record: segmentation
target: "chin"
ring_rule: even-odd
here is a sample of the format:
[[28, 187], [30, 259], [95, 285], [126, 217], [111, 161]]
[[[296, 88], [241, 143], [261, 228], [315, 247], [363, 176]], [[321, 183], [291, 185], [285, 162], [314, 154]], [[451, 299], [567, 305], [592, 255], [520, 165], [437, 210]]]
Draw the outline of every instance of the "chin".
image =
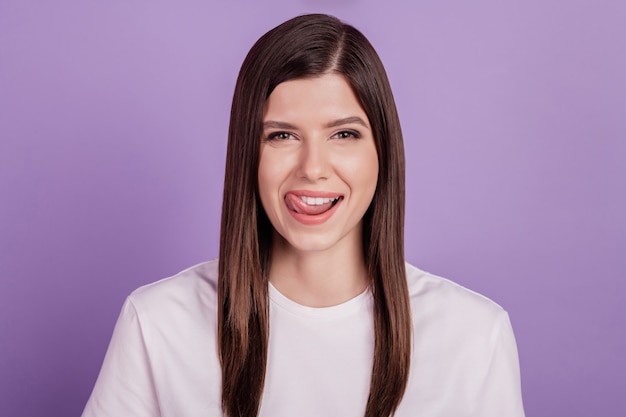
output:
[[295, 236], [281, 237], [281, 239], [288, 250], [292, 250], [298, 252], [322, 252], [330, 249], [334, 247], [339, 243], [341, 239], [335, 236], [312, 236]]

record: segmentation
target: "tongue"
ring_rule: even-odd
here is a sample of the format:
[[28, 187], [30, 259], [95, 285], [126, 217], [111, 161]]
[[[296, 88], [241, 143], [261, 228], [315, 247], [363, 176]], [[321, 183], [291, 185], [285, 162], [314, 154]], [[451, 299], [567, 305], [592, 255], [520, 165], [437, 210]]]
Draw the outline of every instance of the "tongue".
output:
[[318, 215], [323, 213], [329, 210], [333, 206], [332, 201], [321, 205], [308, 205], [305, 203], [298, 197], [292, 194], [288, 194], [285, 198], [285, 201], [289, 209], [298, 213], [308, 215]]

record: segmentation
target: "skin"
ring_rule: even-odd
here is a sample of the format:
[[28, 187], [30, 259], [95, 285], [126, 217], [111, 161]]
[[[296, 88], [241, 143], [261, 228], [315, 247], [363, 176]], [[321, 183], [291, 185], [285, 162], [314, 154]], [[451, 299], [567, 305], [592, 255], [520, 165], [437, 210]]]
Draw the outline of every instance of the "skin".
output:
[[[346, 301], [366, 290], [369, 281], [363, 256], [362, 219], [372, 200], [376, 188], [378, 172], [378, 158], [369, 120], [345, 78], [337, 74], [326, 74], [315, 78], [291, 80], [278, 85], [267, 100], [264, 113], [264, 130], [261, 147], [258, 176], [260, 200], [274, 228], [270, 281], [282, 294], [301, 304], [314, 307], [332, 306]], [[301, 200], [301, 196], [339, 198], [330, 211], [318, 215], [319, 207], [308, 206]]]

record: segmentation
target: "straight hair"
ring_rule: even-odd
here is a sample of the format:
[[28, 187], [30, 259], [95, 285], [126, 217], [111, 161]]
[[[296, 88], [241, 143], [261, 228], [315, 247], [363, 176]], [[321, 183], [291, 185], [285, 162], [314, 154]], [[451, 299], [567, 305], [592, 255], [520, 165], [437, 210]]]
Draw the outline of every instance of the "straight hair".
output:
[[363, 250], [373, 293], [374, 356], [365, 417], [386, 417], [394, 414], [405, 391], [410, 366], [412, 325], [404, 259], [404, 172], [405, 166], [402, 134], [393, 96], [383, 65], [373, 47], [361, 32], [330, 15], [312, 14], [297, 17], [285, 22], [263, 35], [253, 46], [244, 60], [236, 83], [230, 116], [220, 237], [218, 292], [218, 345], [222, 376], [222, 411], [227, 417], [248, 417], [258, 415], [265, 381], [269, 331], [269, 307], [268, 284], [272, 238], [272, 226], [263, 209], [258, 196], [258, 172], [264, 104], [275, 87], [285, 81], [319, 76], [330, 73], [340, 74], [348, 81], [370, 121], [378, 155], [379, 171], [376, 192], [363, 220]]

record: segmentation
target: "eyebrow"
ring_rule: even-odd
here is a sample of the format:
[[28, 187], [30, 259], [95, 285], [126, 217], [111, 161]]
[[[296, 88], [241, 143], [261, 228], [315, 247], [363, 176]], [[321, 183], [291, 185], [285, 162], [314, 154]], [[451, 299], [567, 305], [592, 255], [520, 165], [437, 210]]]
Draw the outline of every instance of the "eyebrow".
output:
[[297, 128], [296, 126], [289, 123], [277, 121], [265, 121], [263, 124], [264, 129], [273, 128], [279, 129], [283, 129], [296, 130]]
[[348, 124], [359, 124], [363, 126], [364, 127], [369, 128], [369, 127], [361, 118], [356, 116], [351, 116], [353, 117], [348, 117], [339, 119], [332, 121], [325, 125], [326, 128], [329, 128], [336, 127]]
[[[369, 129], [369, 127], [364, 120], [356, 116], [352, 116], [348, 117], [334, 120], [323, 126], [326, 128], [331, 128], [340, 126], [348, 124], [358, 124], [364, 127]], [[296, 130], [297, 126], [291, 124], [286, 122], [276, 121], [270, 121], [272, 120], [263, 122], [263, 128], [266, 129], [270, 128]]]

